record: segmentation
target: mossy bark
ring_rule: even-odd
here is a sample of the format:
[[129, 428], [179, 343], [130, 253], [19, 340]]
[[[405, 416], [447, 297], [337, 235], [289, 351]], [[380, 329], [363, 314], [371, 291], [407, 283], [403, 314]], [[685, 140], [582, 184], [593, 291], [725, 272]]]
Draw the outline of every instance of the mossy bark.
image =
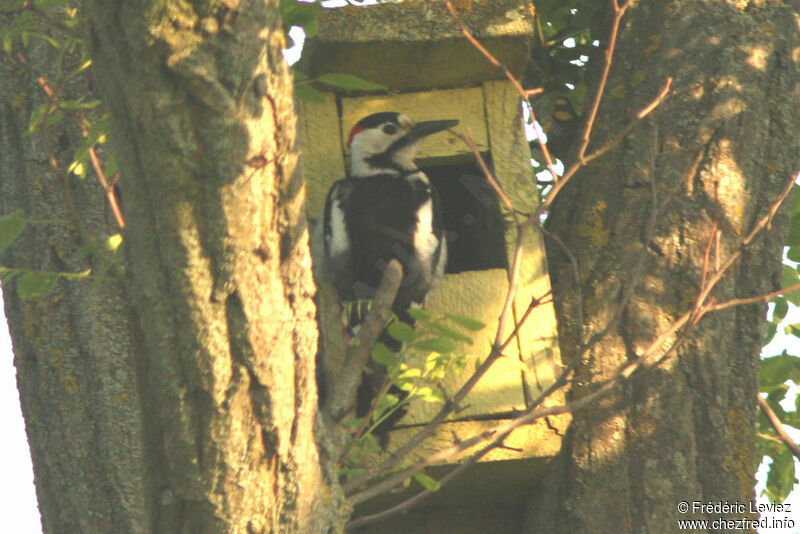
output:
[[[642, 121], [616, 148], [581, 172], [553, 205], [547, 227], [560, 236], [580, 264], [580, 302], [567, 258], [557, 246], [547, 246], [565, 361], [575, 356], [578, 343], [605, 329], [629, 291], [633, 295], [621, 318], [583, 360], [570, 396], [579, 398], [641, 352], [679, 315], [693, 306], [705, 271], [710, 275], [738, 246], [755, 221], [763, 216], [800, 163], [794, 141], [800, 134], [800, 69], [798, 19], [800, 3], [768, 0], [747, 2], [682, 0], [635, 2], [624, 19], [605, 98], [589, 152], [612, 138], [658, 93], [668, 77], [674, 77], [671, 97], [650, 117]], [[588, 410], [576, 413], [562, 452], [527, 509], [527, 532], [675, 532], [678, 519], [694, 517], [677, 512], [680, 501], [749, 502], [754, 496], [757, 375], [765, 306], [759, 303], [706, 316], [669, 360], [631, 381]], [[712, 294], [718, 300], [765, 293], [779, 288], [781, 252], [788, 223], [785, 207], [775, 216], [770, 233], [751, 246]], [[583, 332], [576, 322], [578, 306], [585, 317]], [[704, 260], [707, 243], [713, 243], [709, 261]]]

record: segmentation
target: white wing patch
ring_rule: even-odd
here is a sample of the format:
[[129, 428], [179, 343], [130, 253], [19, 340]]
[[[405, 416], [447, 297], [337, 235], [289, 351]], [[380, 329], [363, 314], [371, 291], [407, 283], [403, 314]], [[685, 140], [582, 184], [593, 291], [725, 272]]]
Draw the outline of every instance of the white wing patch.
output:
[[345, 220], [345, 214], [338, 196], [338, 186], [336, 191], [332, 192], [331, 196], [330, 217], [330, 233], [326, 236], [328, 244], [328, 250], [329, 254], [332, 258], [336, 258], [342, 254], [346, 253], [350, 250], [350, 245]]
[[[420, 206], [417, 212], [417, 224], [414, 235], [414, 247], [417, 255], [422, 265], [431, 265], [431, 261], [436, 250], [439, 245], [439, 241], [434, 233], [433, 224], [433, 206], [432, 199], [429, 198], [425, 203]], [[428, 273], [429, 276], [434, 273]]]

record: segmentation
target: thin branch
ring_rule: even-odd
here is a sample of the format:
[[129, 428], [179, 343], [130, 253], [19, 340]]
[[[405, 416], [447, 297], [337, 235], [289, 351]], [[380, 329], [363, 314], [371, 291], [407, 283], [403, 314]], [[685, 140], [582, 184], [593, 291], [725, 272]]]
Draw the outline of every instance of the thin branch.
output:
[[723, 302], [711, 304], [705, 307], [706, 312], [718, 311], [732, 307], [750, 304], [765, 303], [778, 296], [787, 294], [795, 291], [800, 290], [800, 282], [794, 284], [769, 293], [748, 297], [735, 298]]
[[577, 161], [583, 160], [586, 150], [588, 146], [595, 121], [604, 93], [611, 67], [614, 52], [616, 45], [619, 27], [621, 20], [629, 6], [627, 2], [620, 7], [616, 1], [613, 3], [614, 15], [609, 33], [608, 44], [605, 51], [602, 72], [591, 104], [589, 110], [580, 139], [580, 143], [577, 154]]
[[[544, 416], [565, 413], [571, 413], [586, 406], [607, 394], [616, 386], [630, 379], [636, 371], [649, 369], [660, 365], [677, 347], [683, 341], [702, 316], [709, 311], [714, 304], [704, 304], [709, 291], [700, 291], [705, 296], [699, 302], [704, 305], [698, 312], [695, 308], [686, 312], [655, 339], [636, 359], [620, 368], [613, 376], [601, 384], [596, 390], [577, 400], [561, 406], [538, 408], [539, 404], [554, 391], [553, 386], [535, 401], [531, 407], [518, 417], [498, 425], [479, 434], [420, 460], [413, 465], [408, 467], [367, 489], [351, 496], [351, 500], [356, 504], [370, 499], [391, 489], [408, 477], [430, 465], [442, 462], [481, 443], [494, 439], [493, 442], [477, 453], [481, 455], [496, 447], [500, 443], [515, 429], [531, 423]], [[732, 255], [738, 257], [747, 245], [751, 244], [758, 233], [765, 228], [787, 196], [790, 189], [784, 191], [770, 207], [766, 215], [756, 223], [740, 249]], [[556, 382], [565, 382], [566, 376], [575, 366], [587, 349], [584, 347]], [[719, 279], [732, 265], [729, 257], [713, 278]], [[592, 342], [601, 339], [622, 312], [618, 312], [600, 336], [593, 336]], [[661, 348], [672, 337], [676, 337], [666, 349]], [[632, 293], [626, 291], [623, 300], [627, 301]], [[708, 285], [716, 283], [712, 278]]]
[[758, 220], [746, 237], [742, 241], [738, 249], [729, 256], [715, 273], [711, 277], [706, 285], [702, 287], [698, 296], [697, 303], [702, 305], [697, 307], [693, 321], [696, 322], [706, 313], [710, 310], [709, 305], [704, 304], [707, 300], [710, 293], [723, 276], [731, 266], [754, 241], [761, 231], [771, 225], [772, 219], [793, 188], [795, 183], [800, 177], [800, 170], [790, 178], [778, 198], [770, 207], [767, 214]]
[[778, 435], [783, 443], [785, 444], [796, 458], [800, 459], [800, 446], [792, 440], [792, 439], [785, 430], [779, 418], [772, 409], [769, 404], [761, 395], [757, 395], [758, 403], [771, 425]]
[[607, 152], [616, 146], [626, 136], [627, 136], [638, 123], [658, 107], [670, 94], [671, 83], [674, 79], [670, 76], [666, 78], [664, 86], [661, 91], [650, 103], [637, 113], [636, 118], [633, 120], [624, 128], [603, 145], [587, 155], [585, 155], [580, 163], [584, 166]]
[[[522, 100], [527, 103], [532, 122], [537, 122], [535, 114], [533, 109], [529, 102], [529, 98], [544, 91], [540, 88], [526, 90], [515, 76], [511, 73], [509, 69], [484, 47], [461, 20], [450, 0], [445, 0], [445, 5], [448, 10], [455, 21], [459, 25], [462, 35], [491, 63], [502, 70], [505, 76], [517, 92]], [[555, 169], [552, 156], [545, 142], [541, 135], [537, 135], [537, 139], [541, 151], [545, 159], [545, 162], [552, 176], [554, 181], [558, 181], [558, 175]]]
[[[436, 493], [434, 490], [426, 489], [393, 507], [375, 514], [361, 517], [348, 523], [346, 529], [353, 529], [375, 523], [398, 513], [402, 513], [407, 511], [417, 503]], [[473, 456], [453, 469], [438, 481], [439, 485], [438, 491], [449, 482], [465, 471], [479, 461], [489, 450]]]
[[108, 182], [96, 152], [95, 147], [90, 147], [89, 152], [90, 160], [93, 168], [104, 191], [117, 223], [120, 228], [125, 228], [125, 222], [115, 194], [114, 187], [119, 177], [117, 172], [112, 183]]
[[489, 183], [503, 203], [506, 208], [514, 217], [517, 224], [519, 224], [517, 217], [517, 213], [513, 205], [501, 185], [493, 175], [478, 148], [474, 140], [474, 135], [470, 127], [466, 126], [467, 135], [465, 136], [453, 130], [448, 131], [450, 134], [458, 138], [464, 142], [471, 151], [481, 170]]
[[[457, 408], [466, 396], [489, 369], [502, 355], [504, 350], [515, 338], [517, 333], [523, 322], [519, 321], [511, 336], [507, 336], [504, 342], [500, 342], [513, 301], [522, 260], [524, 231], [519, 231], [517, 237], [514, 259], [509, 277], [509, 287], [506, 293], [506, 300], [500, 314], [494, 343], [487, 358], [444, 406], [430, 422], [414, 436], [401, 446], [388, 458], [370, 469], [366, 473], [343, 485], [344, 492], [349, 493], [366, 483], [396, 466], [400, 460], [413, 450], [421, 443], [434, 434], [439, 425]], [[524, 319], [528, 318], [529, 314], [525, 314]]]
[[[89, 150], [89, 154], [92, 166], [104, 191], [117, 223], [120, 228], [125, 228], [125, 222], [118, 202], [114, 191], [114, 187], [119, 179], [119, 173], [115, 174], [113, 181], [110, 185], [101, 166], [95, 147], [93, 145]], [[36, 80], [38, 84], [50, 101], [52, 105], [57, 106], [60, 102], [57, 92], [43, 76], [38, 76]], [[89, 131], [85, 121], [85, 117], [81, 114], [70, 114], [70, 118], [79, 128], [83, 137], [88, 137]], [[33, 73], [24, 55], [18, 53], [16, 58], [29, 72]]]
[[401, 265], [396, 259], [391, 259], [387, 266], [376, 294], [375, 300], [368, 313], [355, 340], [348, 345], [346, 356], [334, 388], [324, 405], [323, 411], [334, 420], [339, 420], [350, 407], [354, 404], [357, 390], [360, 383], [363, 370], [369, 359], [372, 348], [383, 330], [391, 315], [391, 308], [402, 280], [403, 271]]

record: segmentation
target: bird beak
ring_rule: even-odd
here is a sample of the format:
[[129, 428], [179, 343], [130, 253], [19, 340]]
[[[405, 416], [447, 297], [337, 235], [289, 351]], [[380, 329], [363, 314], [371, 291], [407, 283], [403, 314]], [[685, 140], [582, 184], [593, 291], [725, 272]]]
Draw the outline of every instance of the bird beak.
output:
[[435, 121], [428, 121], [415, 123], [406, 135], [406, 138], [413, 140], [417, 140], [437, 132], [456, 126], [460, 122], [457, 120], [437, 120]]

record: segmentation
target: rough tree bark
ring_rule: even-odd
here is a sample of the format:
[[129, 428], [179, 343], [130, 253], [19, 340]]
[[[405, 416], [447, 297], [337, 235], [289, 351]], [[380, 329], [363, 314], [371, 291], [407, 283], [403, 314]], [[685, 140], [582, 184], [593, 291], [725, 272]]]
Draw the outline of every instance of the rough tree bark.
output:
[[[302, 186], [295, 172], [297, 157], [291, 79], [282, 56], [283, 38], [276, 0], [237, 3], [85, 2], [94, 81], [110, 114], [113, 143], [122, 173], [120, 189], [126, 221], [124, 275], [114, 280], [60, 284], [47, 298], [20, 301], [8, 287], [7, 305], [45, 532], [325, 532], [339, 521], [339, 499], [326, 474], [315, 443], [316, 392], [313, 372], [317, 338]], [[2, 109], [2, 213], [25, 206], [28, 217], [69, 218], [71, 226], [29, 229], [8, 257], [19, 267], [78, 271], [93, 265], [81, 252], [86, 232], [99, 242], [115, 231], [100, 187], [63, 176], [78, 137], [68, 124], [39, 144], [22, 138], [31, 111], [43, 97], [21, 67], [4, 63], [4, 90], [25, 79], [23, 105], [4, 98]], [[33, 51], [36, 69], [48, 69], [48, 51]], [[50, 168], [51, 155], [61, 168]]]
[[[674, 319], [693, 305], [701, 284], [706, 245], [712, 240], [709, 273], [736, 248], [755, 220], [763, 216], [800, 162], [795, 143], [800, 133], [800, 25], [800, 2], [763, 0], [750, 2], [681, 0], [669, 2], [635, 1], [623, 22], [606, 98], [599, 114], [593, 147], [600, 146], [623, 128], [660, 90], [668, 76], [674, 77], [673, 94], [655, 115], [643, 121], [613, 150], [579, 174], [553, 206], [547, 227], [561, 237], [579, 262], [583, 302], [578, 301], [567, 258], [557, 246], [547, 246], [564, 356], [574, 357], [579, 338], [575, 309], [581, 305], [585, 319], [584, 340], [604, 329], [631, 287], [636, 291], [629, 305], [608, 336], [587, 355], [570, 395], [577, 398], [636, 356]], [[750, 305], [705, 317], [673, 357], [587, 411], [576, 413], [562, 452], [527, 511], [528, 532], [675, 532], [682, 515], [676, 510], [679, 501], [749, 502], [754, 496], [757, 371], [765, 306]], [[773, 231], [751, 248], [713, 293], [718, 300], [764, 293], [779, 288], [781, 248], [788, 222], [785, 209], [773, 220]], [[711, 239], [715, 223], [720, 235]]]
[[[17, 296], [16, 283], [4, 284], [5, 309], [13, 342], [18, 386], [35, 473], [36, 489], [44, 532], [147, 532], [139, 402], [134, 368], [128, 305], [122, 284], [115, 279], [69, 282], [62, 279], [48, 296], [24, 301]], [[8, 54], [0, 55], [0, 213], [7, 214], [22, 208], [27, 218], [63, 221], [45, 225], [30, 225], [0, 259], [2, 265], [44, 271], [79, 272], [89, 269], [104, 270], [104, 262], [97, 250], [87, 254], [87, 244], [101, 244], [117, 231], [100, 187], [94, 179], [81, 180], [65, 171], [82, 139], [79, 128], [67, 119], [36, 135], [25, 136], [32, 113], [49, 100], [36, 78], [55, 79], [59, 51], [42, 41], [34, 39], [22, 53], [29, 68]], [[85, 83], [75, 80], [62, 89], [65, 97], [72, 98], [85, 94]], [[65, 69], [77, 68], [80, 58], [67, 55]]]

